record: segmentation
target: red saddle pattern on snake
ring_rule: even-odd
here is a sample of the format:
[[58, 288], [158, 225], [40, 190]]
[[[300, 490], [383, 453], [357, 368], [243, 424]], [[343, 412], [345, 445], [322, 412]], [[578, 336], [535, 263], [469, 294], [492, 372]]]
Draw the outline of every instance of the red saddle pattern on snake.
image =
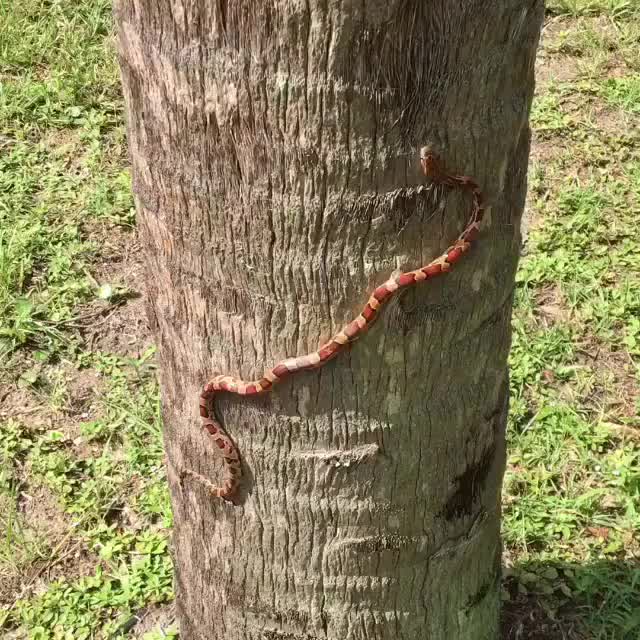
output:
[[485, 209], [484, 199], [481, 189], [474, 179], [468, 176], [448, 173], [442, 166], [433, 152], [425, 146], [420, 153], [421, 166], [425, 175], [434, 183], [469, 191], [472, 196], [472, 211], [467, 225], [457, 239], [443, 254], [417, 270], [393, 274], [389, 279], [374, 290], [360, 314], [317, 350], [308, 354], [283, 360], [264, 373], [263, 377], [254, 381], [246, 381], [226, 375], [217, 375], [203, 387], [199, 400], [202, 428], [208, 433], [223, 456], [225, 469], [222, 486], [216, 486], [195, 471], [185, 471], [184, 475], [191, 475], [205, 484], [213, 495], [228, 500], [233, 500], [241, 481], [242, 471], [238, 449], [226, 432], [215, 418], [212, 404], [216, 394], [224, 392], [247, 396], [263, 394], [271, 390], [274, 385], [295, 373], [318, 368], [334, 358], [367, 331], [379, 316], [382, 309], [399, 291], [447, 272], [469, 249], [478, 234]]

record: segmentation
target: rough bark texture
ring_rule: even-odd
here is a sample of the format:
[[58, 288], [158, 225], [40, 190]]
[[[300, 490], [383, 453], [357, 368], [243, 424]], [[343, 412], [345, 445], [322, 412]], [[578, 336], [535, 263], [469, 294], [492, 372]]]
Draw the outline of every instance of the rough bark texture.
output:
[[[529, 148], [528, 116], [534, 81], [534, 57], [544, 8], [540, 0], [119, 0], [115, 1], [139, 226], [146, 256], [149, 314], [160, 348], [167, 457], [175, 520], [175, 560], [183, 639], [494, 639], [498, 633], [500, 553], [500, 490], [504, 467], [510, 321]], [[477, 246], [451, 274], [407, 291], [353, 349], [317, 372], [301, 374], [260, 399], [221, 397], [216, 411], [242, 453], [245, 476], [238, 506], [213, 499], [195, 481], [180, 481], [180, 470], [189, 468], [217, 481], [222, 463], [199, 427], [197, 395], [204, 381], [220, 371], [252, 379], [279, 358], [309, 352], [354, 316], [372, 289], [397, 267], [416, 268], [441, 252], [462, 228], [470, 209], [467, 196], [429, 185], [419, 172], [418, 151], [423, 144], [434, 144], [450, 169], [475, 176], [492, 202]]]

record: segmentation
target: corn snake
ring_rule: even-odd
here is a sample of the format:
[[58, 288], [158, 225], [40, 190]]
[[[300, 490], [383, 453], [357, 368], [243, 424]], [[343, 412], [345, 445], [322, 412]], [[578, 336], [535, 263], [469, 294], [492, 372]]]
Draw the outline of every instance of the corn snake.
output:
[[225, 469], [222, 486], [216, 486], [203, 476], [191, 470], [183, 471], [181, 475], [193, 477], [205, 485], [214, 496], [232, 502], [242, 479], [242, 468], [238, 449], [215, 417], [212, 406], [212, 401], [217, 393], [224, 392], [250, 396], [266, 393], [276, 384], [294, 373], [318, 368], [334, 358], [367, 331], [379, 316], [381, 310], [398, 292], [410, 286], [447, 272], [467, 252], [478, 235], [485, 210], [484, 196], [477, 182], [469, 176], [447, 173], [432, 150], [425, 146], [420, 153], [421, 168], [426, 177], [436, 184], [466, 190], [472, 194], [472, 211], [467, 225], [454, 243], [441, 255], [426, 265], [414, 271], [393, 273], [389, 279], [375, 289], [360, 314], [317, 350], [309, 354], [283, 360], [264, 373], [263, 377], [254, 381], [246, 381], [226, 375], [217, 375], [204, 386], [199, 397], [199, 404], [202, 428], [209, 434], [222, 454]]

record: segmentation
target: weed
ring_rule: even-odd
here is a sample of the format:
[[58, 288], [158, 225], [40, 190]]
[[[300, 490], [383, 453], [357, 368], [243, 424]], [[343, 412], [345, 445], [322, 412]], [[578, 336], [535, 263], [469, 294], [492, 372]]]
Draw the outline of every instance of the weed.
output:
[[640, 73], [635, 75], [618, 78], [608, 78], [601, 86], [599, 91], [601, 95], [608, 103], [631, 113], [636, 114], [640, 114]]
[[549, 93], [536, 100], [532, 108], [531, 119], [532, 124], [538, 133], [549, 132], [559, 132], [568, 129], [572, 124], [572, 118], [562, 110], [560, 97]]
[[101, 637], [112, 637], [133, 612], [145, 605], [164, 602], [172, 598], [172, 583], [173, 573], [169, 557], [165, 553], [137, 552], [137, 556], [130, 563], [112, 564], [108, 573], [99, 567], [94, 574], [71, 583], [62, 580], [51, 583], [45, 593], [28, 601], [19, 601], [9, 622], [20, 623], [30, 630], [30, 636], [33, 640], [55, 638], [82, 640], [94, 637], [98, 631]]

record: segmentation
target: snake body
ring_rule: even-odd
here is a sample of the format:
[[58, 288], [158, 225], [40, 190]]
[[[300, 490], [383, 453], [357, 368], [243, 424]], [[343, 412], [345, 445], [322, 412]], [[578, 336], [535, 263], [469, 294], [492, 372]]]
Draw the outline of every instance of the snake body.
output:
[[444, 253], [421, 268], [403, 273], [394, 273], [389, 279], [374, 290], [360, 314], [317, 350], [308, 354], [283, 360], [264, 373], [262, 378], [252, 381], [246, 381], [227, 375], [217, 375], [205, 385], [199, 397], [200, 414], [203, 428], [211, 437], [223, 456], [225, 469], [222, 486], [216, 486], [201, 475], [191, 470], [183, 472], [204, 483], [213, 495], [228, 500], [233, 500], [241, 481], [242, 471], [238, 449], [215, 417], [212, 406], [215, 395], [221, 392], [233, 393], [243, 396], [253, 396], [267, 393], [275, 385], [295, 373], [318, 368], [334, 358], [367, 331], [376, 320], [384, 306], [401, 290], [447, 272], [467, 252], [478, 235], [485, 208], [482, 191], [474, 179], [465, 175], [457, 175], [446, 172], [432, 151], [426, 147], [421, 150], [420, 157], [423, 172], [434, 183], [469, 191], [472, 196], [472, 211], [467, 225], [457, 239]]

